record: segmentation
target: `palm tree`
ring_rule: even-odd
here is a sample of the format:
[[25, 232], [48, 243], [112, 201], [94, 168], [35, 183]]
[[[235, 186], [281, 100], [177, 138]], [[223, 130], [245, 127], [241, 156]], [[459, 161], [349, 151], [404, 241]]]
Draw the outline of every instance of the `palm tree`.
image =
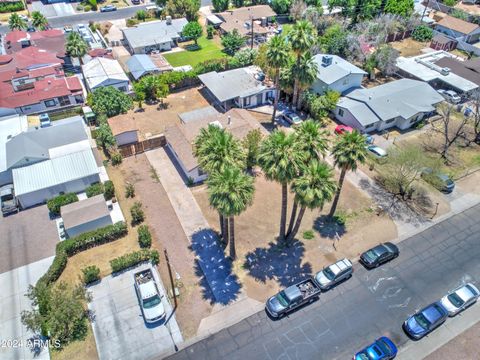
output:
[[82, 57], [86, 54], [88, 50], [88, 46], [87, 44], [80, 35], [79, 33], [75, 32], [71, 32], [67, 38], [66, 49], [67, 52], [70, 56], [75, 57], [79, 59], [80, 63], [82, 63]]
[[[304, 165], [307, 166], [311, 161], [318, 160], [320, 156], [325, 158], [328, 148], [328, 133], [324, 130], [322, 130], [319, 123], [310, 119], [309, 120], [302, 122], [295, 132], [295, 140], [298, 151], [301, 151], [305, 153], [305, 161]], [[291, 233], [297, 215], [298, 203], [295, 197], [287, 232], [287, 236]]]
[[296, 108], [300, 108], [302, 99], [301, 94], [304, 90], [310, 87], [317, 78], [318, 66], [309, 52], [301, 55], [298, 62], [294, 63], [292, 71], [295, 77], [296, 82], [297, 86], [297, 103], [295, 104]]
[[288, 202], [287, 198], [288, 194], [288, 184], [298, 175], [300, 167], [304, 160], [305, 154], [297, 149], [295, 138], [293, 134], [288, 135], [281, 131], [276, 130], [270, 134], [262, 144], [260, 150], [259, 159], [259, 163], [267, 179], [273, 181], [279, 182], [282, 187], [282, 199], [279, 238], [280, 243], [285, 241], [285, 235], [287, 208]]
[[[296, 56], [296, 60], [297, 64], [300, 62], [300, 58], [303, 53], [309, 52], [311, 48], [315, 43], [316, 35], [314, 26], [309, 21], [305, 20], [301, 20], [296, 22], [292, 29], [288, 34], [292, 49]], [[293, 98], [293, 104], [296, 104], [298, 95], [299, 84], [297, 78], [295, 78]]]
[[27, 22], [23, 19], [16, 13], [12, 13], [9, 18], [8, 25], [11, 31], [12, 30], [22, 30], [27, 28]]
[[312, 209], [323, 208], [324, 204], [332, 199], [336, 189], [336, 185], [333, 175], [333, 169], [325, 163], [317, 160], [313, 160], [305, 168], [301, 176], [293, 181], [292, 186], [292, 190], [295, 194], [295, 198], [301, 207], [293, 228], [287, 239], [288, 242], [294, 239], [298, 231], [305, 212], [307, 208]]
[[222, 171], [211, 174], [207, 182], [208, 187], [209, 199], [210, 205], [225, 217], [228, 218], [228, 225], [230, 258], [234, 261], [236, 257], [235, 244], [234, 217], [242, 213], [248, 206], [252, 204], [254, 191], [254, 185], [253, 178], [245, 173], [239, 168], [227, 166]]
[[341, 170], [337, 190], [329, 215], [331, 217], [335, 214], [344, 180], [347, 171], [356, 171], [357, 167], [359, 163], [363, 164], [365, 162], [367, 154], [366, 145], [366, 138], [355, 129], [353, 132], [344, 134], [339, 136], [332, 150], [335, 166]]
[[38, 11], [34, 11], [31, 13], [32, 21], [32, 25], [36, 28], [42, 30], [46, 30], [48, 27], [48, 21], [44, 15]]
[[272, 117], [272, 124], [274, 123], [277, 109], [278, 105], [278, 101], [280, 90], [279, 84], [280, 78], [280, 70], [288, 65], [290, 57], [289, 50], [290, 52], [289, 45], [283, 36], [274, 36], [269, 40], [267, 44], [266, 57], [269, 67], [273, 69], [274, 73], [275, 90], [274, 105]]

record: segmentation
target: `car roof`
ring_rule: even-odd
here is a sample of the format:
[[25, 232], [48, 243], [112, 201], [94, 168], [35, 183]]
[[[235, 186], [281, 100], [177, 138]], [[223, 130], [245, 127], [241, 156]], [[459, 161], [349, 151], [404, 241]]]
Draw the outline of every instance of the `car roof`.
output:
[[351, 261], [345, 258], [344, 258], [329, 266], [330, 270], [336, 275], [342, 271], [346, 270], [348, 268], [352, 267], [352, 265]]
[[380, 244], [371, 249], [373, 250], [373, 252], [377, 255], [381, 255], [389, 251], [389, 250], [384, 244]]
[[467, 301], [473, 297], [475, 296], [466, 285], [464, 285], [456, 290], [455, 292], [462, 300]]
[[442, 309], [440, 305], [436, 303], [433, 303], [428, 306], [422, 310], [422, 313], [428, 321], [432, 324], [436, 322], [444, 316], [444, 313], [441, 312], [441, 308]]

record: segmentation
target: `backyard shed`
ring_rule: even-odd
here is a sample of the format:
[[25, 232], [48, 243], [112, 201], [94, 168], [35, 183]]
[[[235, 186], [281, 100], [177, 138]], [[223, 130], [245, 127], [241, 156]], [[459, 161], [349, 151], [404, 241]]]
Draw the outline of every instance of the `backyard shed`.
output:
[[117, 145], [121, 146], [138, 142], [138, 130], [134, 119], [130, 118], [110, 118], [107, 120], [112, 132], [116, 139]]
[[71, 238], [86, 232], [95, 230], [113, 224], [112, 220], [104, 198], [103, 194], [100, 194], [87, 199], [70, 204], [61, 207], [61, 214], [67, 236]]

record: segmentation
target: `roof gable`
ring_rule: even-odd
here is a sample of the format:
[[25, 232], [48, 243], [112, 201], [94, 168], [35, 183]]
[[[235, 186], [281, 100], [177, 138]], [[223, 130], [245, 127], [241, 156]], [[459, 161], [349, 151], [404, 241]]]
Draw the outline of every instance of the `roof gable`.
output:
[[[318, 54], [313, 57], [313, 59], [317, 64], [318, 70], [317, 74], [317, 78], [327, 84], [331, 84], [351, 74], [355, 74], [366, 75], [367, 73], [363, 70], [352, 64], [339, 56], [326, 54]], [[326, 65], [323, 60], [325, 56], [331, 57], [331, 64]]]
[[461, 19], [446, 15], [443, 19], [438, 22], [438, 25], [442, 26], [446, 28], [451, 29], [460, 33], [468, 35], [478, 29], [479, 29], [479, 26], [475, 24], [465, 21]]

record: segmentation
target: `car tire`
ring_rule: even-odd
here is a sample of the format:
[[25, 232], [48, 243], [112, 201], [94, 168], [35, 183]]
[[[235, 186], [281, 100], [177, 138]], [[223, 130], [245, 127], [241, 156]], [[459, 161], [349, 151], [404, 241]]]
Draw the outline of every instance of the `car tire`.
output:
[[314, 302], [314, 298], [312, 298], [307, 302], [309, 303], [313, 303]]

